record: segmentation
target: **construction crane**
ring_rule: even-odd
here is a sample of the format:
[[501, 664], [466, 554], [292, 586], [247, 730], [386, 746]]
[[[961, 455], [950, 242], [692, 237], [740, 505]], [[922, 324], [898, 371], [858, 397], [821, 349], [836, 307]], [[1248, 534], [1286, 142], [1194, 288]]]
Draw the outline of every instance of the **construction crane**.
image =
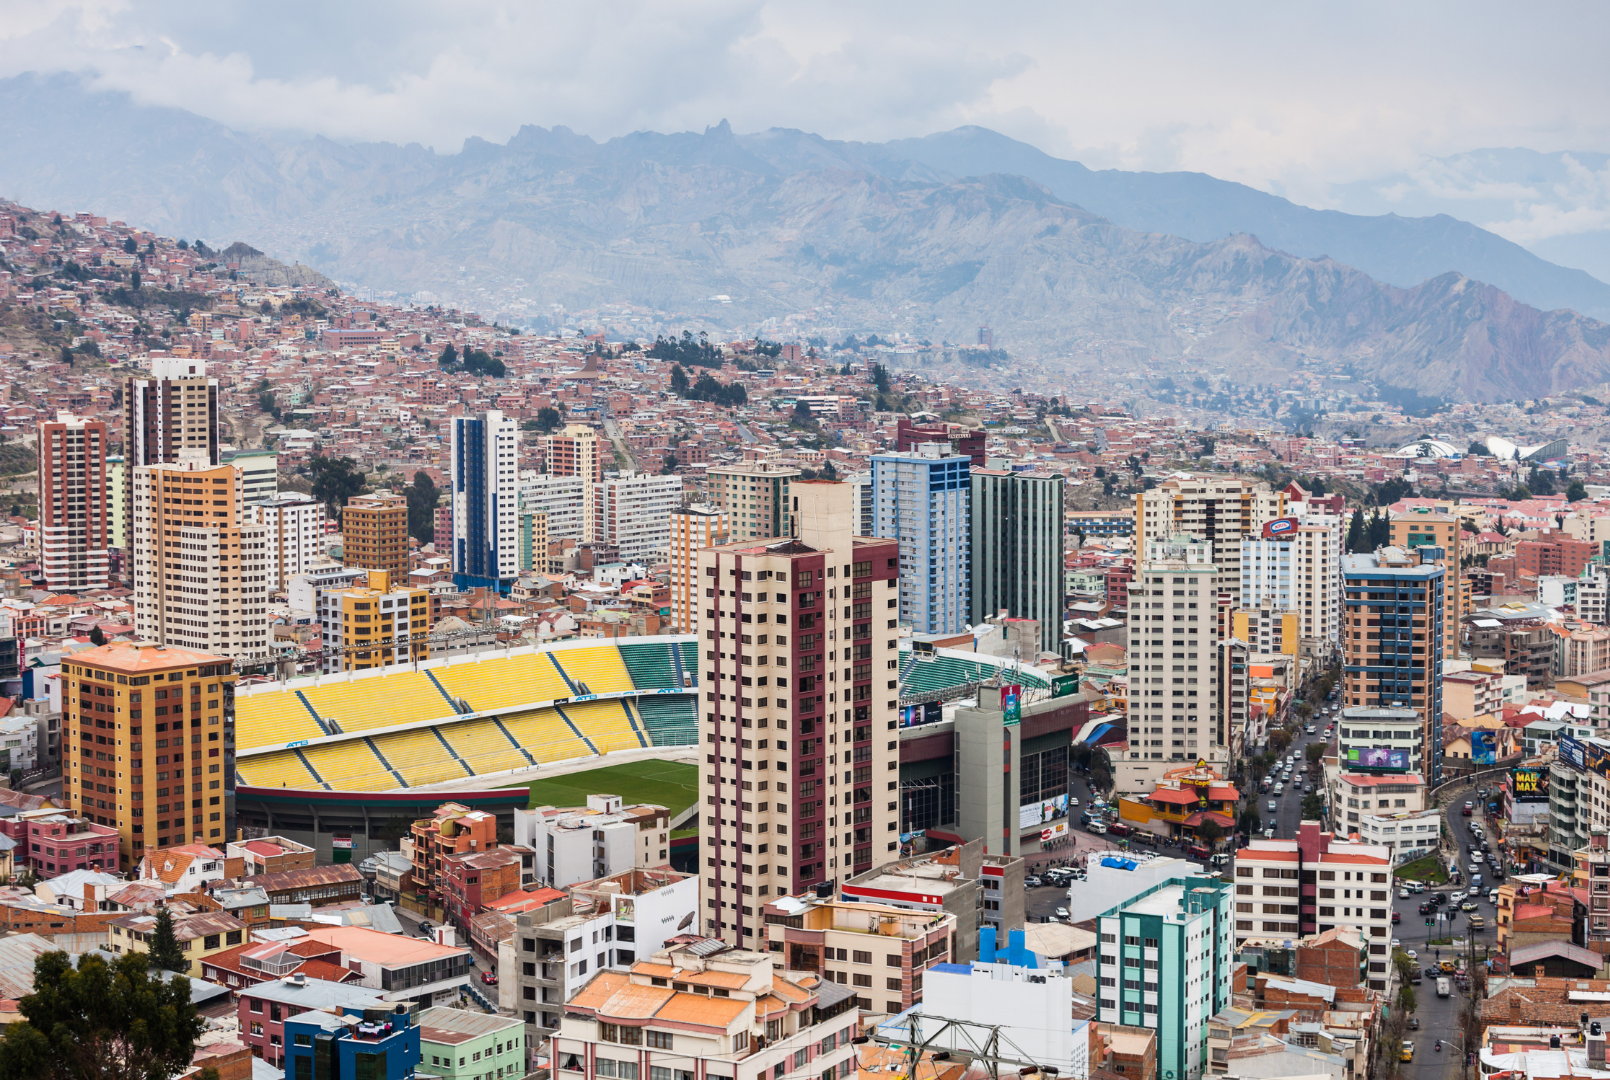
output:
[[901, 1074], [907, 1080], [917, 1080], [917, 1071], [926, 1054], [932, 1052], [935, 1062], [960, 1058], [983, 1065], [990, 1080], [999, 1080], [1002, 1065], [1009, 1066], [1008, 1074], [1055, 1077], [1060, 1073], [1057, 1067], [1039, 1065], [1003, 1031], [1003, 1025], [935, 1016], [912, 1011], [905, 1018], [906, 1037], [900, 1038], [888, 1033], [895, 1025], [885, 1025], [873, 1034], [852, 1040], [858, 1044], [871, 1042], [902, 1053], [905, 1059]]

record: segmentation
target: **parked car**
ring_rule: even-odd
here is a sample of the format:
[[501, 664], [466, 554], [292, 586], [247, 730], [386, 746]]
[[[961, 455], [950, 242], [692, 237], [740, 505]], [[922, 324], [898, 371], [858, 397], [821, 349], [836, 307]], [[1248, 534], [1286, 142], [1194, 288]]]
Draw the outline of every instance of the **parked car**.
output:
[[480, 979], [484, 985], [497, 985], [498, 981], [496, 971], [488, 970], [480, 973]]
[[1408, 898], [1410, 895], [1410, 890], [1405, 886], [1399, 888], [1399, 898]]
[[1122, 836], [1130, 835], [1134, 830], [1132, 827], [1121, 822], [1113, 822], [1108, 827], [1108, 831], [1111, 835]]
[[1039, 877], [1033, 876], [1029, 876], [1024, 879], [1024, 884], [1026, 888], [1036, 888], [1042, 886], [1042, 881]]
[[1199, 844], [1193, 844], [1187, 847], [1186, 852], [1187, 856], [1194, 859], [1206, 860], [1213, 854], [1210, 848], [1205, 845]]
[[1391, 923], [1395, 925], [1401, 923], [1401, 915], [1399, 911], [1393, 910], [1391, 918]]
[[1067, 919], [1069, 916], [1069, 910], [1065, 907], [1056, 907], [1054, 914], [1061, 919]]

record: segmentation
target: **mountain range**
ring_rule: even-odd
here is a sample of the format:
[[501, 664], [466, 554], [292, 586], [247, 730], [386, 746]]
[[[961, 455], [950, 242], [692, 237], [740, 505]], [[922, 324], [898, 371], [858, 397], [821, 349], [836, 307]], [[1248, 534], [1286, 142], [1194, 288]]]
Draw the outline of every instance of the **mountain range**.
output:
[[978, 127], [880, 144], [840, 142], [789, 129], [737, 135], [724, 123], [700, 133], [638, 133], [600, 143], [564, 128], [524, 127], [503, 146], [471, 138], [457, 155], [412, 146], [281, 139], [235, 131], [184, 110], [140, 106], [122, 94], [92, 91], [73, 78], [26, 76], [0, 81], [0, 194], [41, 208], [92, 209], [170, 234], [249, 242], [283, 260], [297, 259], [336, 278], [399, 291], [477, 289], [575, 308], [627, 302], [739, 324], [814, 308], [845, 327], [885, 328], [894, 312], [921, 335], [969, 341], [973, 326], [991, 324], [1011, 351], [1046, 363], [1217, 367], [1244, 381], [1283, 382], [1296, 363], [1318, 359], [1420, 394], [1467, 400], [1525, 399], [1610, 379], [1610, 285], [1542, 260], [1503, 238], [1451, 217], [1357, 216], [1317, 210], [1201, 174], [1093, 171]]

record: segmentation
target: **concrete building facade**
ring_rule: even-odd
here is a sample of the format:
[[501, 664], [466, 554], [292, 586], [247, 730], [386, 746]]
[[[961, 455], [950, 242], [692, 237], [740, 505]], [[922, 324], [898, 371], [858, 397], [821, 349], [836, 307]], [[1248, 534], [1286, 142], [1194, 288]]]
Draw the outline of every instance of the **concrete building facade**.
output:
[[[916, 632], [940, 634], [961, 632], [973, 615], [971, 486], [971, 459], [939, 452], [941, 444], [925, 444], [915, 454], [875, 454], [872, 459], [875, 492], [873, 534], [897, 542], [900, 555], [900, 620]], [[1058, 588], [1061, 576], [1060, 566], [1049, 587]]]
[[76, 417], [61, 410], [54, 420], [40, 421], [37, 427], [38, 530], [40, 557], [46, 588], [54, 592], [85, 592], [105, 589], [109, 582], [109, 551], [112, 545], [111, 493], [107, 465], [107, 432], [105, 423]]
[[1041, 652], [1059, 652], [1065, 611], [1063, 590], [1064, 520], [1064, 478], [1059, 474], [972, 468], [971, 475], [971, 622], [976, 625], [1004, 611], [1011, 617], [1038, 620]]

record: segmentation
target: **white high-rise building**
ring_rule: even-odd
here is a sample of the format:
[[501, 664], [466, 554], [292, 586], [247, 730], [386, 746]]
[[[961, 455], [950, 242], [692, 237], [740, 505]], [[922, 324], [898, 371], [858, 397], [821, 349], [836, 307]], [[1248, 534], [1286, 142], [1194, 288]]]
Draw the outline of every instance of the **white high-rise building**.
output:
[[1147, 540], [1130, 587], [1130, 729], [1129, 749], [1115, 756], [1115, 781], [1120, 791], [1151, 791], [1153, 781], [1178, 762], [1204, 760], [1223, 768], [1229, 758], [1217, 708], [1217, 604], [1214, 587], [1219, 568], [1212, 562], [1212, 543], [1183, 534], [1168, 540]]
[[285, 589], [292, 578], [306, 573], [325, 556], [325, 509], [322, 503], [300, 493], [288, 493], [245, 506], [247, 521], [267, 528], [269, 577], [276, 590]]
[[1318, 645], [1327, 653], [1337, 647], [1340, 635], [1342, 530], [1339, 519], [1321, 514], [1301, 519], [1281, 518], [1265, 524], [1259, 535], [1241, 539], [1239, 606], [1244, 609], [1265, 607], [1297, 613], [1301, 640]]
[[596, 542], [618, 546], [621, 560], [632, 562], [660, 562], [669, 559], [670, 539], [670, 515], [679, 505], [682, 495], [681, 478], [675, 475], [663, 476], [636, 475], [607, 479], [594, 485], [595, 519], [593, 533]]
[[450, 485], [454, 525], [452, 558], [455, 583], [461, 587], [495, 587], [513, 580], [519, 573], [518, 523], [518, 460], [519, 438], [516, 423], [495, 409], [477, 417], [455, 417], [452, 428]]
[[592, 482], [581, 476], [561, 476], [525, 471], [520, 474], [519, 487], [520, 507], [522, 511], [546, 513], [547, 517], [547, 538], [549, 542], [567, 539], [583, 542], [592, 540], [594, 522], [586, 515]]
[[204, 452], [184, 451], [175, 463], [137, 466], [132, 470], [133, 576], [137, 634], [150, 641], [245, 660], [267, 658], [270, 636], [267, 606], [271, 582], [266, 526], [242, 523], [243, 484], [240, 471], [232, 466], [210, 466]]

